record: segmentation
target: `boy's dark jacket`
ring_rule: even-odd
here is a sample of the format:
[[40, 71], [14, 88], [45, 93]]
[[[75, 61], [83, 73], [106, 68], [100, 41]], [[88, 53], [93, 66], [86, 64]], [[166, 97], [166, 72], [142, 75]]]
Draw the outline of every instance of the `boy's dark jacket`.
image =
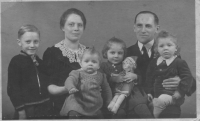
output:
[[[8, 70], [8, 81], [7, 92], [10, 98], [12, 103], [14, 106], [16, 110], [22, 110], [24, 107], [25, 106], [29, 105], [38, 104], [46, 101], [49, 100], [49, 94], [47, 90], [48, 80], [49, 80], [45, 73], [45, 69], [46, 70], [42, 61], [39, 57], [36, 56], [36, 59], [39, 65], [37, 67], [35, 64], [31, 58], [31, 57], [22, 52], [22, 53], [13, 57], [9, 65]], [[39, 82], [38, 80], [39, 77]]]
[[[128, 53], [127, 54], [128, 58], [130, 56], [134, 56], [138, 57], [136, 64], [137, 62], [137, 68], [139, 72], [141, 78], [138, 85], [141, 87], [146, 88], [145, 82], [146, 78], [146, 72], [150, 62], [154, 59], [152, 58], [156, 58], [154, 56], [154, 46], [155, 46], [154, 44], [152, 48], [151, 49], [151, 53], [152, 51], [151, 57], [148, 59], [143, 59], [142, 55], [138, 46], [138, 41], [136, 44], [131, 46], [128, 48], [127, 49]], [[193, 78], [192, 87], [188, 90], [187, 94], [188, 96], [193, 94], [196, 90], [196, 82], [195, 78]], [[180, 56], [179, 56], [180, 58], [182, 57]]]

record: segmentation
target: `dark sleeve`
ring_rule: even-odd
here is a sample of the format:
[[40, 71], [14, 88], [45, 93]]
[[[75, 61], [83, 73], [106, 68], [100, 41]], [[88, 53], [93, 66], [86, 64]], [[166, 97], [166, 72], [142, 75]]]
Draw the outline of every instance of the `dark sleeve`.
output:
[[131, 55], [130, 51], [131, 53], [131, 47], [133, 46], [127, 48], [127, 52], [126, 57], [132, 56]]
[[106, 77], [106, 79], [113, 93], [114, 93], [115, 88], [115, 84], [112, 80], [111, 82], [111, 75], [109, 73], [109, 69], [106, 63], [102, 63], [100, 66], [100, 72], [104, 73]]
[[60, 62], [58, 54], [61, 54], [59, 53], [58, 53], [57, 48], [53, 47], [49, 47], [44, 53], [43, 56], [43, 60], [45, 67], [47, 71], [47, 73], [50, 78], [49, 84], [51, 85], [52, 84], [59, 86], [64, 86], [64, 83], [68, 76], [71, 71], [71, 68], [67, 68], [63, 63], [63, 66]]
[[134, 71], [134, 72], [137, 76], [137, 79], [133, 81], [136, 83], [138, 84], [136, 85], [141, 85], [142, 84], [142, 80], [141, 75], [139, 71], [138, 66]]
[[16, 61], [17, 60], [12, 59], [9, 65], [8, 70], [8, 81], [7, 90], [8, 96], [9, 96], [12, 103], [16, 110], [22, 110], [24, 107], [24, 103], [22, 97], [20, 85], [21, 76], [19, 75], [21, 75], [20, 66]]
[[54, 72], [55, 68], [54, 70], [55, 61], [54, 52], [53, 53], [52, 48], [46, 48], [48, 49], [44, 52], [43, 57], [43, 61], [45, 68], [46, 66], [46, 71], [49, 76], [51, 76]]
[[145, 86], [144, 87], [146, 93], [148, 94], [152, 94], [153, 96], [153, 87], [154, 81], [153, 76], [154, 70], [153, 72], [155, 64], [154, 61], [151, 61], [149, 65], [148, 66], [146, 74]]
[[187, 64], [186, 61], [182, 60], [178, 62], [178, 73], [181, 80], [180, 85], [179, 83], [180, 89], [180, 90], [184, 92], [187, 96], [189, 96], [195, 91], [196, 87], [196, 81], [193, 77]]
[[100, 69], [98, 70], [102, 73], [105, 73], [105, 64], [103, 63], [100, 64]]
[[37, 67], [40, 73], [43, 73], [44, 75], [48, 75], [48, 71], [47, 73], [48, 70], [46, 66], [46, 65], [43, 60], [38, 57], [37, 56], [37, 60], [39, 64]]
[[102, 94], [103, 98], [104, 99], [106, 103], [104, 104], [108, 105], [112, 99], [112, 94], [111, 89], [107, 81], [106, 75], [104, 73], [103, 75], [103, 81], [101, 86], [102, 90]]

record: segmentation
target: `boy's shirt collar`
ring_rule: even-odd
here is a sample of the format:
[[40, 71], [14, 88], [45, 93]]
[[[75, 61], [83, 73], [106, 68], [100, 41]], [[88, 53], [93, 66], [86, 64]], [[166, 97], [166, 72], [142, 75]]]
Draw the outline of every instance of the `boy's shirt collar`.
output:
[[167, 59], [166, 59], [161, 56], [157, 59], [157, 65], [161, 64], [163, 60], [165, 60], [168, 67], [171, 63], [172, 63], [177, 56], [172, 56], [171, 58]]
[[22, 55], [30, 57], [33, 61], [33, 62], [37, 67], [39, 64], [36, 58], [37, 55], [31, 56], [29, 55], [25, 52], [21, 50], [22, 51], [20, 51]]
[[151, 53], [151, 48], [152, 48], [154, 43], [154, 39], [146, 44], [145, 45], [138, 41], [138, 46], [140, 50], [140, 51], [143, 55], [143, 50], [142, 49], [144, 45], [147, 50], [147, 52], [150, 58], [152, 51]]

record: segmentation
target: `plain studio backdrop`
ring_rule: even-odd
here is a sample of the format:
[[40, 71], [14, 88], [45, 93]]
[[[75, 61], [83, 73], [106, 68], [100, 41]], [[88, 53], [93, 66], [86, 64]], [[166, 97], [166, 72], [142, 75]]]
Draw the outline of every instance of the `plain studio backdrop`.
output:
[[[95, 46], [97, 50], [101, 51], [105, 42], [113, 36], [120, 38], [125, 41], [128, 47], [136, 43], [137, 40], [133, 30], [134, 18], [137, 13], [143, 10], [149, 10], [156, 13], [159, 17], [161, 28], [175, 34], [178, 38], [179, 43], [181, 47], [181, 55], [182, 59], [186, 60], [193, 75], [196, 77], [195, 40], [195, 0], [137, 0], [133, 1], [79, 1], [45, 2], [1, 2], [1, 26], [2, 70], [2, 119], [10, 119], [14, 113], [14, 108], [7, 94], [7, 74], [9, 62], [13, 56], [19, 54], [20, 48], [17, 43], [17, 33], [20, 27], [21, 26], [27, 24], [34, 24], [41, 32], [41, 42], [38, 51], [39, 56], [41, 59], [45, 50], [49, 47], [59, 42], [64, 38], [64, 34], [59, 27], [59, 21], [63, 12], [68, 9], [73, 7], [79, 9], [84, 13], [87, 20], [86, 28], [80, 41], [83, 44], [87, 46]], [[185, 102], [181, 107], [181, 118], [192, 118], [196, 117], [196, 92], [191, 96], [186, 98]]]

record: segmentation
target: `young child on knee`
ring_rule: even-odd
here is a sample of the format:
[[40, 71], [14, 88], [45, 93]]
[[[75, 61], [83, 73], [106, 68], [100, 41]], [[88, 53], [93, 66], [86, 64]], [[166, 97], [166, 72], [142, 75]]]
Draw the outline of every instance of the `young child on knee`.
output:
[[[155, 50], [156, 58], [152, 60], [147, 70], [147, 76], [146, 80], [147, 90], [148, 99], [151, 100], [153, 99], [153, 107], [154, 105], [153, 113], [155, 118], [158, 118], [162, 111], [169, 105], [171, 105], [176, 104], [176, 100], [177, 100], [186, 95], [188, 95], [187, 92], [188, 86], [192, 85], [188, 83], [192, 82], [193, 78], [189, 68], [186, 62], [179, 57], [179, 50], [180, 48], [178, 46], [176, 37], [165, 31], [161, 31], [158, 35], [156, 39]], [[174, 91], [165, 89], [162, 84], [163, 80], [169, 78], [175, 77], [176, 76], [180, 77], [181, 81], [177, 90]]]
[[100, 108], [101, 109], [103, 105], [103, 101], [105, 101], [105, 104], [109, 104], [112, 98], [112, 95], [111, 90], [108, 84], [105, 74], [102, 73], [98, 71], [100, 62], [100, 56], [98, 52], [93, 48], [90, 48], [85, 50], [83, 54], [80, 58], [80, 61], [81, 69], [77, 70], [73, 70], [69, 75], [65, 82], [65, 87], [69, 92], [70, 95], [66, 99], [60, 113], [61, 116], [69, 116], [69, 118], [79, 118], [79, 119], [84, 117], [87, 118], [103, 118], [102, 115]]

